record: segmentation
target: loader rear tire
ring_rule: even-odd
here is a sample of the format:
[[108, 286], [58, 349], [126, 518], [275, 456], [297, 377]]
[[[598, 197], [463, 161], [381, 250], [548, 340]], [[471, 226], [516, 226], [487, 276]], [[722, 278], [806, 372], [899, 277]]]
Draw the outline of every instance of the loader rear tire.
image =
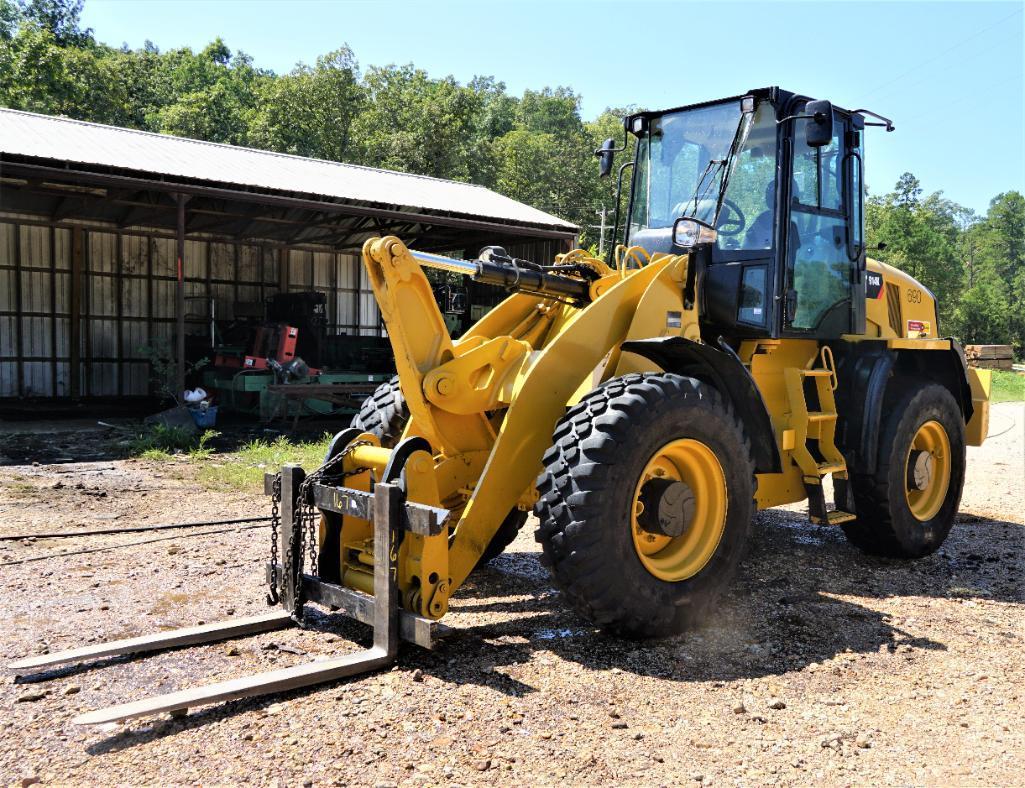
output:
[[[865, 552], [886, 557], [912, 559], [926, 556], [939, 548], [951, 531], [959, 506], [965, 474], [965, 442], [963, 417], [956, 401], [945, 387], [932, 383], [923, 384], [909, 379], [897, 379], [886, 405], [887, 416], [880, 431], [878, 459], [875, 474], [859, 474], [853, 468], [850, 478], [857, 519], [841, 526], [849, 542]], [[934, 454], [929, 459], [930, 472], [917, 481], [914, 477], [914, 459], [928, 452]]]
[[399, 378], [396, 374], [388, 381], [380, 385], [372, 394], [364, 400], [358, 413], [351, 422], [351, 426], [373, 434], [379, 439], [383, 448], [395, 448], [410, 417], [410, 414], [399, 385]]
[[[731, 406], [713, 387], [692, 378], [667, 373], [626, 375], [605, 382], [568, 411], [555, 428], [554, 443], [543, 458], [544, 470], [537, 482], [539, 527], [535, 536], [543, 547], [543, 561], [551, 568], [556, 582], [578, 612], [611, 634], [634, 638], [664, 637], [678, 633], [699, 623], [737, 572], [745, 548], [753, 512], [754, 471], [749, 440]], [[650, 540], [650, 521], [639, 527], [645, 507], [638, 495], [651, 481], [663, 492], [667, 483], [684, 482], [684, 494], [694, 496], [676, 536], [663, 535]]]
[[486, 564], [503, 553], [516, 537], [527, 519], [528, 513], [514, 508], [505, 518], [480, 558], [475, 568]]
[[[399, 378], [397, 374], [388, 381], [380, 385], [371, 396], [364, 400], [358, 413], [351, 423], [352, 427], [374, 434], [379, 439], [383, 448], [393, 448], [398, 442], [410, 418], [410, 414], [399, 384]], [[517, 536], [528, 516], [526, 512], [513, 509], [503, 521], [479, 560], [476, 566], [482, 566], [500, 555]]]

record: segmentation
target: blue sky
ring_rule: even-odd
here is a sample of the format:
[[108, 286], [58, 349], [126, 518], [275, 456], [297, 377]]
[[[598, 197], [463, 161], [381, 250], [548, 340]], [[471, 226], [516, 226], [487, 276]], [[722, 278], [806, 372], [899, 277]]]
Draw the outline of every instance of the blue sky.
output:
[[1010, 189], [1025, 190], [1025, 104], [1022, 2], [800, 2], [784, 3], [556, 2], [338, 2], [299, 0], [86, 0], [82, 21], [106, 44], [139, 47], [148, 37], [162, 49], [188, 45], [198, 49], [219, 34], [233, 50], [249, 52], [259, 66], [286, 73], [299, 61], [313, 62], [317, 56], [348, 43], [362, 66], [412, 62], [435, 76], [450, 75], [463, 82], [477, 75], [494, 75], [515, 92], [565, 84], [581, 94], [585, 120], [609, 106], [634, 104], [657, 109], [741, 93], [749, 88], [776, 85], [852, 108], [866, 107], [894, 119], [897, 130], [890, 134], [874, 128], [866, 141], [867, 182], [872, 193], [888, 192], [905, 169], [918, 175], [926, 193], [942, 189], [949, 198], [984, 213], [992, 196]]

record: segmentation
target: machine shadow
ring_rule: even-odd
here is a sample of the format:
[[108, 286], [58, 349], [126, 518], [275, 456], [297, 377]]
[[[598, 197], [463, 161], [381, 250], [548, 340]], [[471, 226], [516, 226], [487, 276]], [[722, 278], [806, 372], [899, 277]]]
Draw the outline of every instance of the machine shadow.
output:
[[[801, 513], [772, 509], [756, 516], [749, 552], [734, 586], [702, 628], [668, 640], [639, 642], [605, 636], [567, 607], [535, 552], [507, 553], [473, 576], [453, 601], [450, 615], [455, 633], [440, 660], [432, 655], [411, 656], [425, 670], [454, 683], [498, 683], [501, 666], [530, 661], [534, 653], [544, 651], [594, 670], [616, 669], [678, 681], [724, 681], [771, 676], [802, 669], [846, 652], [904, 654], [917, 650], [945, 650], [943, 643], [904, 631], [885, 614], [844, 597], [876, 599], [909, 596], [1022, 603], [1025, 593], [1020, 579], [1025, 559], [1025, 529], [1019, 524], [963, 514], [942, 551], [914, 562], [867, 556], [848, 544], [840, 530], [810, 525]], [[494, 620], [463, 626], [459, 620], [463, 616]]]
[[[772, 510], [756, 515], [749, 552], [734, 585], [702, 628], [668, 640], [637, 642], [607, 636], [570, 610], [535, 552], [507, 552], [473, 575], [454, 598], [446, 622], [452, 630], [432, 653], [404, 645], [397, 664], [402, 671], [416, 671], [456, 685], [475, 684], [500, 695], [524, 697], [538, 690], [527, 681], [513, 677], [506, 669], [529, 663], [542, 652], [594, 671], [616, 670], [676, 682], [728, 681], [779, 675], [826, 662], [843, 653], [888, 653], [896, 659], [911, 657], [915, 651], [945, 650], [945, 645], [926, 636], [915, 637], [869, 606], [869, 601], [897, 596], [920, 596], [1022, 603], [1025, 597], [1020, 579], [1025, 559], [1025, 528], [1018, 524], [963, 514], [943, 549], [931, 557], [909, 562], [870, 557], [848, 545], [840, 531], [810, 525], [799, 512]], [[91, 755], [112, 752], [230, 718], [235, 715], [315, 692], [335, 693], [341, 699], [348, 684], [361, 680], [355, 677], [282, 694], [233, 701], [124, 731], [89, 746]], [[349, 619], [311, 606], [308, 625], [322, 634], [335, 634], [363, 648], [371, 644], [370, 628]], [[861, 597], [865, 605], [841, 597]]]

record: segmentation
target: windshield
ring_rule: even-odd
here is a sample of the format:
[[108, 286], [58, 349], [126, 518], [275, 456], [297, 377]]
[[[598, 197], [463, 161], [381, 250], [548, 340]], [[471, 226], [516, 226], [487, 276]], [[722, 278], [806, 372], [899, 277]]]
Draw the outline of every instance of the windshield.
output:
[[[670, 228], [680, 216], [694, 217], [718, 228], [720, 232], [720, 247], [745, 248], [751, 244], [764, 249], [762, 237], [771, 238], [774, 176], [776, 159], [775, 115], [771, 102], [759, 102], [754, 113], [743, 114], [739, 100], [667, 114], [651, 119], [648, 131], [638, 142], [633, 199], [630, 216], [629, 236], [646, 229]], [[727, 181], [726, 207], [720, 206], [719, 200], [724, 177]], [[762, 224], [767, 224], [770, 232], [762, 232]]]

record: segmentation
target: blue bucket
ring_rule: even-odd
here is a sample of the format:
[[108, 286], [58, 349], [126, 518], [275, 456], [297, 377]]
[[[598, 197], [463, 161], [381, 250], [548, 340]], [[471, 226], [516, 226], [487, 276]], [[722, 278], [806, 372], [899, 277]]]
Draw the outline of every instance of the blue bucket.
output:
[[189, 408], [190, 413], [195, 423], [198, 428], [210, 428], [215, 426], [218, 406], [210, 406], [205, 410], [198, 408]]

